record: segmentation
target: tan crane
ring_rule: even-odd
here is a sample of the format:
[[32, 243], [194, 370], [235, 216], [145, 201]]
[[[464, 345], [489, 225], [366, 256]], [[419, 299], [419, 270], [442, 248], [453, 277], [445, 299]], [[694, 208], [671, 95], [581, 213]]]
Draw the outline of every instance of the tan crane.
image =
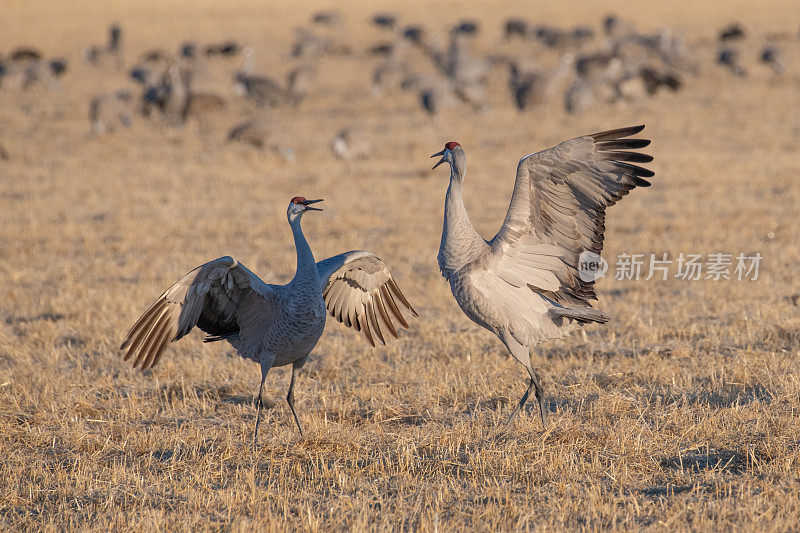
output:
[[438, 261], [441, 272], [448, 281], [455, 299], [468, 318], [497, 335], [515, 359], [525, 367], [530, 377], [529, 386], [507, 421], [508, 426], [525, 404], [531, 391], [535, 389], [541, 420], [545, 425], [544, 390], [538, 372], [531, 366], [530, 351], [539, 341], [562, 337], [575, 328], [592, 322], [603, 323], [610, 319], [608, 315], [591, 307], [590, 300], [596, 300], [593, 278], [579, 275], [579, 257], [586, 252], [601, 254], [605, 227], [605, 210], [637, 186], [650, 186], [643, 178], [655, 175], [651, 171], [633, 164], [651, 162], [651, 156], [632, 150], [648, 146], [649, 140], [627, 138], [642, 131], [643, 125], [593, 134], [565, 141], [555, 147], [523, 157], [518, 165], [512, 198], [502, 227], [492, 240], [486, 241], [476, 231], [469, 220], [462, 196], [466, 165], [466, 154], [457, 142], [448, 142], [443, 150], [431, 157], [442, 156], [434, 168], [447, 161], [452, 172], [446, 196], [443, 229]]

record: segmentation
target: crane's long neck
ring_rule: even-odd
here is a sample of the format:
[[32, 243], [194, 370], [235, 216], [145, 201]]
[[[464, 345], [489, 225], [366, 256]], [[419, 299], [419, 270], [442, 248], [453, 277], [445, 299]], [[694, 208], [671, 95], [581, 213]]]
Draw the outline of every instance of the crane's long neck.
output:
[[444, 218], [442, 236], [438, 258], [439, 266], [443, 275], [447, 277], [459, 270], [485, 252], [488, 246], [484, 240], [473, 227], [469, 219], [463, 200], [462, 192], [463, 182], [460, 176], [456, 175], [456, 170], [451, 168], [451, 180], [446, 194]]
[[314, 257], [310, 247], [303, 233], [299, 218], [289, 223], [290, 225], [295, 243], [297, 258], [297, 264], [295, 276], [290, 283], [294, 284], [303, 283], [313, 283], [315, 287], [319, 287], [319, 277]]

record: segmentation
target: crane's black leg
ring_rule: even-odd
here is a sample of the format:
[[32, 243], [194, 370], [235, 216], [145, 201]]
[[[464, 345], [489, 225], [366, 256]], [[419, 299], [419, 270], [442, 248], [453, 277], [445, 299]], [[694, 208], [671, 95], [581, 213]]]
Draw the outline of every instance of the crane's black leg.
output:
[[534, 384], [533, 379], [530, 379], [529, 384], [525, 392], [520, 400], [514, 410], [509, 417], [506, 423], [506, 427], [510, 426], [515, 419], [520, 410], [523, 408], [528, 399], [530, 393], [533, 388], [534, 390]]
[[265, 365], [263, 362], [261, 365], [261, 372], [262, 372], [260, 384], [256, 400], [257, 410], [257, 415], [254, 434], [253, 445], [255, 446], [257, 442], [258, 428], [260, 421], [261, 412], [263, 404], [262, 397], [262, 391], [265, 380], [268, 372], [271, 365]]
[[506, 429], [512, 424], [518, 414], [524, 407], [533, 389], [538, 402], [539, 412], [543, 427], [546, 422], [544, 406], [544, 389], [542, 386], [540, 377], [531, 365], [530, 358], [529, 348], [518, 341], [507, 330], [503, 330], [497, 334], [506, 346], [513, 357], [527, 369], [530, 378], [527, 389], [514, 410], [509, 417], [506, 423]]
[[290, 385], [286, 399], [288, 404], [290, 408], [299, 431], [302, 438], [303, 432], [297, 415], [295, 410], [294, 403], [294, 387], [296, 375], [298, 370], [302, 367], [305, 362], [305, 358], [299, 362], [293, 363], [292, 370]]
[[531, 368], [530, 370], [529, 368], [530, 378], [528, 386], [524, 394], [516, 407], [510, 416], [506, 423], [507, 428], [514, 421], [517, 415], [523, 408], [527, 401], [530, 394], [531, 390], [535, 390], [535, 395], [538, 402], [539, 412], [543, 428], [546, 424], [546, 418], [544, 406], [544, 388], [542, 387], [540, 378], [537, 372]]

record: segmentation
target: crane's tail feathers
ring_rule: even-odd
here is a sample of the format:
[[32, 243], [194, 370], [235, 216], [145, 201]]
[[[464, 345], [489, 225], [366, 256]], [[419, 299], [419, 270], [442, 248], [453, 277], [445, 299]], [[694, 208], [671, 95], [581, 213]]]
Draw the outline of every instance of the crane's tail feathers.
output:
[[611, 316], [599, 310], [591, 308], [571, 308], [558, 307], [550, 309], [550, 313], [554, 317], [575, 319], [579, 324], [594, 323], [605, 323], [609, 321]]

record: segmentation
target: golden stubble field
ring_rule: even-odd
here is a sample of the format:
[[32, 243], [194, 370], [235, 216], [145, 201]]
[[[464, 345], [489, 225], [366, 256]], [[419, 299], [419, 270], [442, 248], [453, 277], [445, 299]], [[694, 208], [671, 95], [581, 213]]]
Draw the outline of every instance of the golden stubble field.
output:
[[[300, 109], [275, 111], [298, 158], [293, 162], [224, 141], [226, 131], [249, 109], [228, 92], [229, 108], [215, 123], [174, 128], [138, 118], [130, 129], [90, 138], [87, 111], [90, 96], [127, 85], [124, 72], [81, 65], [80, 48], [103, 40], [108, 22], [123, 23], [129, 64], [143, 49], [233, 37], [253, 45], [259, 70], [285, 73], [292, 26], [303, 24], [318, 6], [246, 1], [148, 2], [7, 2], [0, 23], [0, 53], [26, 43], [72, 60], [59, 92], [0, 90], [0, 142], [11, 158], [0, 162], [0, 526], [4, 529], [309, 529], [421, 529], [425, 530], [604, 529], [797, 530], [800, 511], [800, 322], [798, 318], [800, 90], [796, 40], [786, 76], [777, 81], [754, 61], [765, 32], [797, 32], [800, 9], [794, 1], [609, 4], [500, 2], [341, 3], [356, 55], [321, 59], [319, 80]], [[549, 425], [542, 429], [533, 404], [505, 437], [493, 435], [525, 387], [524, 372], [495, 338], [463, 317], [436, 268], [447, 172], [431, 172], [429, 156], [446, 141], [459, 140], [469, 155], [466, 202], [476, 227], [490, 238], [502, 222], [519, 157], [579, 134], [645, 122], [656, 174], [653, 188], [636, 191], [609, 212], [605, 255], [612, 260], [620, 253], [762, 253], [758, 281], [616, 280], [609, 276], [598, 283], [599, 307], [616, 318], [559, 343], [541, 345], [534, 359], [549, 389]], [[365, 21], [372, 12], [387, 8], [438, 30], [466, 15], [483, 20], [482, 50], [496, 45], [501, 21], [513, 14], [558, 25], [593, 24], [615, 6], [646, 31], [664, 24], [685, 29], [690, 39], [710, 42], [719, 27], [735, 19], [745, 21], [752, 37], [743, 44], [753, 75], [740, 80], [712, 66], [713, 44], [700, 49], [701, 74], [687, 79], [685, 91], [627, 105], [598, 106], [579, 116], [565, 115], [560, 102], [520, 115], [510, 106], [503, 73], [492, 83], [489, 112], [457, 108], [430, 120], [408, 94], [376, 100], [368, 92], [374, 60], [361, 52], [379, 36]], [[332, 321], [302, 374], [295, 395], [306, 438], [299, 437], [284, 400], [289, 374], [285, 367], [271, 371], [263, 394], [270, 403], [256, 450], [251, 445], [259, 369], [220, 344], [202, 344], [198, 333], [172, 347], [156, 368], [143, 374], [122, 361], [116, 348], [134, 319], [163, 289], [190, 268], [223, 254], [234, 255], [268, 281], [287, 282], [294, 270], [294, 249], [284, 212], [289, 198], [297, 194], [326, 199], [324, 214], [305, 216], [304, 228], [318, 259], [350, 249], [367, 248], [388, 262], [421, 316], [393, 345], [371, 351], [359, 337]], [[336, 130], [352, 123], [369, 131], [374, 157], [350, 163], [335, 160], [327, 147]]]

